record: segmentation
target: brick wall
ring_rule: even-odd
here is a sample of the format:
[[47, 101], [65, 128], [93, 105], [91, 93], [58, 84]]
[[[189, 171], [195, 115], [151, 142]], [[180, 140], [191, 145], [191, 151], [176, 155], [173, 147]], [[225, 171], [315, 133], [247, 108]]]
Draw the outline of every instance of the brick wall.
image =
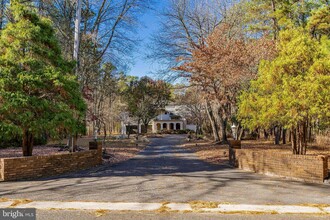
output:
[[0, 181], [3, 181], [3, 172], [4, 174], [3, 167], [3, 161], [4, 160], [0, 159]]
[[4, 158], [0, 159], [0, 181], [11, 181], [27, 179], [34, 179], [42, 177], [52, 176], [74, 171], [86, 169], [102, 164], [102, 148], [97, 148], [99, 149], [86, 151], [72, 153], [43, 156], [38, 156], [15, 158]]
[[257, 151], [244, 149], [230, 149], [230, 163], [236, 167], [241, 169], [263, 174], [277, 176], [286, 177], [290, 179], [300, 180], [308, 182], [314, 182], [323, 183], [328, 176], [328, 160], [327, 156], [319, 156], [297, 155], [285, 154], [278, 152]]

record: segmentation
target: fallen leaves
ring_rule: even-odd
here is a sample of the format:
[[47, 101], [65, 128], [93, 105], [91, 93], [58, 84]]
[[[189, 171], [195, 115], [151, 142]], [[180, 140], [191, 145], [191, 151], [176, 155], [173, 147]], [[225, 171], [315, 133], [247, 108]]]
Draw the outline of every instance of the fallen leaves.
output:
[[109, 213], [109, 211], [107, 210], [97, 210], [92, 213], [93, 214], [97, 217], [101, 217]]
[[0, 202], [8, 202], [10, 200], [7, 198], [0, 198]]
[[25, 199], [17, 199], [15, 200], [14, 200], [12, 204], [11, 203], [10, 207], [16, 207], [18, 205], [31, 203], [32, 201], [33, 200]]
[[204, 141], [196, 141], [198, 142], [193, 142], [184, 144], [183, 146], [195, 152], [198, 156], [200, 158], [205, 161], [209, 163], [216, 164], [223, 164], [228, 163], [229, 158], [229, 154], [228, 145], [216, 145], [210, 142]]
[[147, 147], [147, 142], [141, 142], [135, 143], [134, 141], [127, 139], [123, 139], [125, 140], [107, 142], [103, 162], [109, 164], [115, 164], [123, 162], [128, 160], [132, 158]]

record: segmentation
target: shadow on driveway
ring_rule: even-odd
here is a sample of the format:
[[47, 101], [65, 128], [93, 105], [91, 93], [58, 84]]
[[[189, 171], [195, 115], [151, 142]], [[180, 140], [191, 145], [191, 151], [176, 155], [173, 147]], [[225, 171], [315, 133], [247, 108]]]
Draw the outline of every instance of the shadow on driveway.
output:
[[0, 183], [0, 196], [12, 198], [26, 198], [34, 200], [91, 201], [132, 202], [162, 202], [166, 201], [177, 202], [186, 202], [198, 200], [255, 204], [300, 204], [315, 203], [330, 204], [330, 185], [310, 184], [274, 178], [230, 168], [227, 164], [219, 165], [212, 165], [199, 160], [194, 153], [179, 146], [186, 136], [180, 135], [170, 135], [163, 138], [152, 139], [151, 145], [133, 159], [113, 166], [106, 165], [83, 171], [35, 181], [10, 182]]

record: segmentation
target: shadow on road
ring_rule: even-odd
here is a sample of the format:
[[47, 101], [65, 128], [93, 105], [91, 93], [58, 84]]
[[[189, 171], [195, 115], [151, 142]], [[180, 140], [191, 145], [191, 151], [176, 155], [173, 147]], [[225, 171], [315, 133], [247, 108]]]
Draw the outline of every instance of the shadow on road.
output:
[[287, 204], [320, 203], [330, 203], [330, 190], [329, 186], [317, 184], [310, 184], [268, 177], [231, 168], [228, 164], [218, 165], [212, 165], [198, 159], [194, 153], [179, 146], [185, 136], [172, 135], [165, 138], [153, 139], [150, 145], [133, 159], [113, 166], [104, 165], [91, 169], [50, 178], [46, 178], [33, 181], [10, 182], [0, 183], [0, 196], [16, 198], [26, 198], [40, 200], [77, 200], [81, 201], [88, 200], [121, 202], [120, 201], [152, 202], [173, 201], [182, 202], [198, 200], [213, 201], [223, 201], [243, 203], [283, 203]]

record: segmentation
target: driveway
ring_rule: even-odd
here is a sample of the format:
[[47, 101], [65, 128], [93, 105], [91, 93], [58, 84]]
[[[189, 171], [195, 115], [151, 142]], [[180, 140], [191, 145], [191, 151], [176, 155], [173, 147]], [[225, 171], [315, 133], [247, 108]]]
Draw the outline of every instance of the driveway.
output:
[[184, 140], [184, 136], [176, 135], [170, 135], [163, 138], [156, 138], [151, 140], [151, 144], [142, 152], [133, 159], [115, 166], [102, 166], [85, 171], [64, 175], [58, 177], [33, 181], [10, 182], [0, 183], [0, 197], [13, 198], [24, 198], [34, 200], [86, 201], [123, 202], [188, 202], [196, 200], [250, 204], [330, 204], [330, 185], [309, 184], [264, 176], [231, 168], [225, 165], [211, 165], [199, 160], [193, 152], [180, 147], [180, 143]]

